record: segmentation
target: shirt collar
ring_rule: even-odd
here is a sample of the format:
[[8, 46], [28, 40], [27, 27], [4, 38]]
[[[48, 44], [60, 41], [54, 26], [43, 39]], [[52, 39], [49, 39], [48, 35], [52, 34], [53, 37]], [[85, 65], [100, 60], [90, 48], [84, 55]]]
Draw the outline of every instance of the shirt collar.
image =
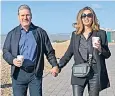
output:
[[[93, 32], [91, 32], [88, 34], [88, 38], [90, 38], [91, 35], [92, 37]], [[81, 38], [86, 38], [82, 35], [84, 34], [81, 34]]]
[[[31, 22], [29, 29], [29, 31], [35, 28], [34, 27], [34, 26]], [[23, 30], [23, 28], [20, 23], [20, 30]]]

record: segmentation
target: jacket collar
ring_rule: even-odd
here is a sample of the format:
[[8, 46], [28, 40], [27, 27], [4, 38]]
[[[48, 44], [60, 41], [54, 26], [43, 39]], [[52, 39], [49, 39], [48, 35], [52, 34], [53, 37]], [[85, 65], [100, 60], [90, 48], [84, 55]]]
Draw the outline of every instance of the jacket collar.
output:
[[[32, 22], [29, 27], [29, 30], [33, 29], [32, 30], [36, 27]], [[19, 28], [21, 31], [23, 28], [20, 23]]]

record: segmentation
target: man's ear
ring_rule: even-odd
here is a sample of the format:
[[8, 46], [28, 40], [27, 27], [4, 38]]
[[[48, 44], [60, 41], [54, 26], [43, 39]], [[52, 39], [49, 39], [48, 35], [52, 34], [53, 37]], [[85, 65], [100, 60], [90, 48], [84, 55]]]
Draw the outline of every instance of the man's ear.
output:
[[18, 21], [20, 17], [19, 16], [18, 14]]
[[31, 20], [32, 18], [32, 13], [31, 15]]

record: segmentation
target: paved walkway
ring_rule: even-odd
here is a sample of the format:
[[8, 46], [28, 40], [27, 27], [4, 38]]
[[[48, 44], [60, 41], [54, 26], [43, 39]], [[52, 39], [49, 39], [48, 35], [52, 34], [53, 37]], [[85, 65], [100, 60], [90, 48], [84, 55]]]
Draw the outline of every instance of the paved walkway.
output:
[[[43, 96], [72, 96], [72, 88], [70, 83], [71, 75], [71, 67], [73, 63], [73, 60], [72, 60], [66, 65], [68, 66], [64, 67], [61, 73], [56, 78], [49, 74], [43, 78]], [[100, 91], [100, 96], [115, 96], [115, 45], [110, 45], [110, 48], [112, 55], [109, 59], [106, 60], [106, 63], [108, 72], [111, 85], [111, 87], [102, 91], [101, 93]], [[87, 91], [87, 86], [84, 93], [84, 96], [88, 96]]]

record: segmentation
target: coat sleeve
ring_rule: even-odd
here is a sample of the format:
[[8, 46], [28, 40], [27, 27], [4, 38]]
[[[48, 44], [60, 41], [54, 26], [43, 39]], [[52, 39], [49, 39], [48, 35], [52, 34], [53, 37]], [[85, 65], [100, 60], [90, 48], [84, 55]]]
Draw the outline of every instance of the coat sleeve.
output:
[[10, 31], [10, 34], [9, 32], [5, 40], [3, 47], [3, 57], [6, 62], [11, 65], [13, 65], [13, 59], [16, 58], [12, 56], [11, 51], [11, 39], [12, 35]]
[[111, 55], [111, 53], [109, 49], [108, 44], [107, 36], [105, 31], [102, 31], [101, 34], [101, 47], [102, 45], [101, 50], [102, 48], [101, 56], [102, 54], [105, 58], [106, 59], [110, 57]]
[[43, 30], [43, 34], [44, 42], [43, 40], [44, 44], [44, 50], [46, 57], [48, 61], [52, 66], [53, 67], [58, 65], [57, 62], [55, 55], [55, 51], [52, 46], [49, 38], [46, 32], [46, 31]]
[[75, 33], [73, 31], [71, 38], [70, 43], [67, 50], [64, 55], [64, 57], [63, 55], [59, 62], [59, 67], [61, 68], [65, 66], [69, 61], [73, 55], [73, 37]]

